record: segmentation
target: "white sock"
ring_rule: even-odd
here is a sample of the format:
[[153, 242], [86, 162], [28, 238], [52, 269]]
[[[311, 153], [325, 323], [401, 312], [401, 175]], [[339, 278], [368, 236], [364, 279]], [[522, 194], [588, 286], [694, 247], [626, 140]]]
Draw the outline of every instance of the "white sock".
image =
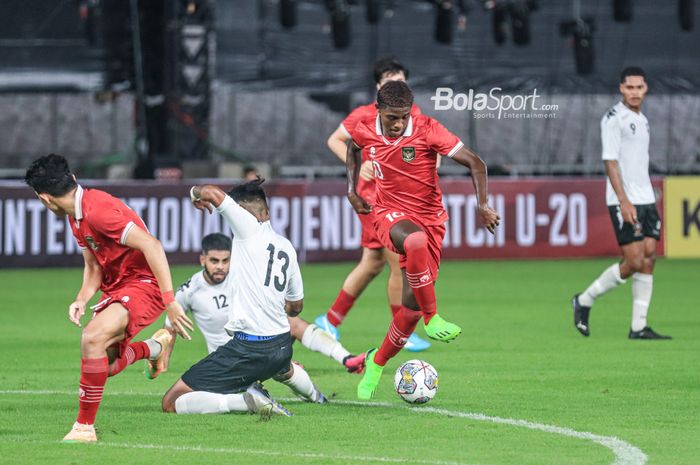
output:
[[647, 314], [651, 299], [653, 287], [653, 275], [638, 272], [633, 275], [632, 287], [633, 305], [632, 323], [631, 326], [633, 331], [640, 331], [647, 326]]
[[248, 412], [249, 410], [242, 394], [221, 394], [202, 391], [195, 391], [184, 394], [176, 399], [175, 404], [176, 413], [181, 414], [217, 414], [235, 412]]
[[155, 340], [149, 338], [144, 341], [149, 349], [149, 354], [148, 359], [154, 360], [159, 356], [162, 350], [161, 344]]
[[306, 329], [303, 334], [301, 342], [307, 348], [312, 351], [318, 352], [331, 358], [342, 364], [344, 358], [351, 354], [342, 345], [326, 332], [322, 330], [314, 324], [310, 324]]
[[293, 374], [290, 378], [281, 382], [289, 387], [295, 394], [308, 401], [312, 402], [318, 399], [319, 394], [305, 369], [294, 363], [292, 363]]
[[621, 278], [619, 264], [616, 263], [605, 270], [584, 292], [579, 295], [578, 299], [580, 304], [588, 307], [592, 306], [595, 300], [602, 295], [613, 289], [619, 285], [627, 282]]

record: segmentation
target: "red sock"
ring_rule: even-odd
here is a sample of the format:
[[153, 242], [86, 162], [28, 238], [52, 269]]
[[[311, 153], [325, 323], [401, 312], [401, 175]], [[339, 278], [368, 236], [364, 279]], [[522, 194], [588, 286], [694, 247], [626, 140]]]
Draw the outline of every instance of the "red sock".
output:
[[102, 396], [108, 373], [108, 357], [104, 357], [96, 359], [81, 359], [81, 373], [79, 395], [79, 410], [77, 419], [77, 423], [94, 425], [96, 415]]
[[427, 236], [423, 231], [410, 234], [405, 240], [403, 245], [406, 253], [406, 276], [417, 302], [421, 309], [426, 325], [436, 313], [436, 299], [432, 276], [429, 268], [430, 258]]
[[374, 356], [374, 362], [381, 366], [383, 366], [403, 348], [408, 338], [414, 331], [421, 316], [421, 312], [412, 310], [406, 307], [401, 306], [394, 316], [389, 328], [386, 336], [381, 346]]
[[390, 305], [392, 316], [392, 317], [396, 315], [396, 313], [400, 310], [401, 306], [402, 305]]
[[139, 360], [146, 358], [151, 354], [147, 344], [144, 342], [136, 342], [128, 345], [122, 356], [114, 361], [109, 367], [109, 377], [113, 376], [124, 370], [128, 366]]
[[352, 307], [356, 299], [357, 298], [353, 296], [341, 289], [335, 301], [327, 313], [327, 317], [330, 323], [335, 326], [339, 326], [341, 324], [345, 317]]

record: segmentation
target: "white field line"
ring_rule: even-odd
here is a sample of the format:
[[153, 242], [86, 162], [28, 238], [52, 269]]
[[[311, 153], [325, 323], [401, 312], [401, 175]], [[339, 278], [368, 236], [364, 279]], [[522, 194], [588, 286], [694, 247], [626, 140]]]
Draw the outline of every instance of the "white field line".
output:
[[[476, 421], [483, 421], [535, 430], [580, 439], [588, 440], [607, 448], [613, 452], [615, 459], [611, 465], [645, 465], [648, 458], [642, 450], [616, 437], [598, 435], [588, 432], [582, 432], [563, 427], [533, 422], [525, 420], [490, 416], [484, 414], [455, 411], [424, 406], [412, 408], [398, 404], [394, 404], [383, 402], [365, 402], [345, 400], [331, 400], [333, 404], [402, 409], [417, 413], [431, 413], [446, 416], [464, 418]], [[206, 452], [234, 452], [264, 455], [295, 455], [287, 453], [253, 451], [245, 451], [241, 449], [209, 449], [205, 448], [152, 445], [135, 445], [111, 443], [99, 443], [106, 446], [148, 449], [161, 449], [194, 450]], [[0, 390], [0, 395], [76, 395], [74, 391], [42, 390]], [[337, 455], [327, 456], [320, 454], [297, 454], [302, 458], [324, 458], [333, 457], [345, 460], [388, 462], [395, 463], [406, 459], [398, 459], [374, 457], [342, 457]], [[162, 394], [152, 393], [126, 392], [113, 392], [109, 395], [122, 396], [149, 396], [160, 397]], [[431, 463], [445, 465], [457, 464], [454, 462], [440, 462], [433, 460], [429, 462], [416, 461], [416, 463]], [[298, 398], [280, 398], [286, 402], [297, 402]]]
[[[270, 457], [297, 458], [311, 460], [341, 460], [350, 463], [364, 462], [369, 463], [392, 463], [407, 464], [407, 458], [398, 458], [334, 454], [312, 453], [285, 451], [283, 452], [236, 448], [213, 448], [197, 446], [188, 446], [122, 443], [99, 442], [95, 444], [88, 444], [87, 447], [98, 447], [146, 450], [161, 450], [187, 452], [233, 454], [239, 454]], [[0, 440], [0, 443], [28, 444], [41, 445], [57, 445], [65, 447], [76, 447], [69, 444], [65, 445], [58, 441], [11, 440], [5, 441]], [[469, 465], [462, 462], [431, 460], [411, 459], [410, 462], [422, 465]]]

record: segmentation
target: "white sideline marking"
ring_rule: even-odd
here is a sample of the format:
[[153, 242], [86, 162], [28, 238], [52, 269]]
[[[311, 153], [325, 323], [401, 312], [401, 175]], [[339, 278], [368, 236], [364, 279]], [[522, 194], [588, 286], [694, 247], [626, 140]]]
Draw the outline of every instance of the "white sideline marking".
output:
[[[430, 407], [410, 407], [384, 402], [367, 402], [344, 400], [332, 400], [331, 404], [350, 405], [402, 409], [417, 413], [432, 413], [440, 415], [464, 418], [477, 421], [482, 421], [519, 427], [591, 441], [611, 450], [615, 456], [615, 461], [610, 465], [645, 465], [648, 459], [647, 455], [640, 449], [616, 437], [598, 435], [588, 432], [581, 432], [568, 428], [516, 419], [490, 416], [484, 414], [455, 411]], [[207, 452], [234, 452], [276, 456], [293, 455], [303, 458], [325, 458], [334, 457], [342, 459], [361, 461], [373, 461], [399, 463], [405, 460], [400, 459], [373, 457], [345, 457], [336, 455], [328, 456], [320, 454], [297, 454], [255, 451], [250, 451], [239, 449], [211, 449], [196, 447], [189, 447], [150, 445], [135, 445], [111, 443], [98, 443], [107, 446], [114, 446], [130, 448], [192, 450]], [[24, 390], [0, 390], [0, 395], [76, 395], [74, 391], [42, 390], [30, 391]], [[112, 392], [111, 395], [120, 396], [161, 396], [161, 394], [153, 393], [127, 392]], [[458, 462], [445, 462], [432, 461], [419, 463], [430, 463], [444, 465], [452, 465]], [[286, 402], [300, 402], [298, 398], [279, 398]]]

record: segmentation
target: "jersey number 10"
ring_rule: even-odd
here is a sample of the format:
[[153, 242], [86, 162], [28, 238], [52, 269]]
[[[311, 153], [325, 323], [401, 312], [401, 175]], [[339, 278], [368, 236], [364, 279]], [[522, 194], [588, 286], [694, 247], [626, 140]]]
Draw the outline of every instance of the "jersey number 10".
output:
[[[277, 291], [283, 292], [286, 286], [287, 280], [287, 271], [290, 260], [288, 254], [281, 249], [277, 254], [277, 259], [284, 261], [281, 267], [281, 276], [282, 280], [280, 282], [280, 276], [274, 276], [274, 286]], [[275, 247], [271, 242], [266, 249], [269, 251], [269, 257], [265, 281], [263, 285], [269, 287], [272, 279], [272, 268], [275, 257]]]
[[383, 173], [381, 169], [381, 166], [377, 161], [373, 160], [371, 161], [373, 168], [375, 177], [379, 179], [384, 179], [384, 177]]

